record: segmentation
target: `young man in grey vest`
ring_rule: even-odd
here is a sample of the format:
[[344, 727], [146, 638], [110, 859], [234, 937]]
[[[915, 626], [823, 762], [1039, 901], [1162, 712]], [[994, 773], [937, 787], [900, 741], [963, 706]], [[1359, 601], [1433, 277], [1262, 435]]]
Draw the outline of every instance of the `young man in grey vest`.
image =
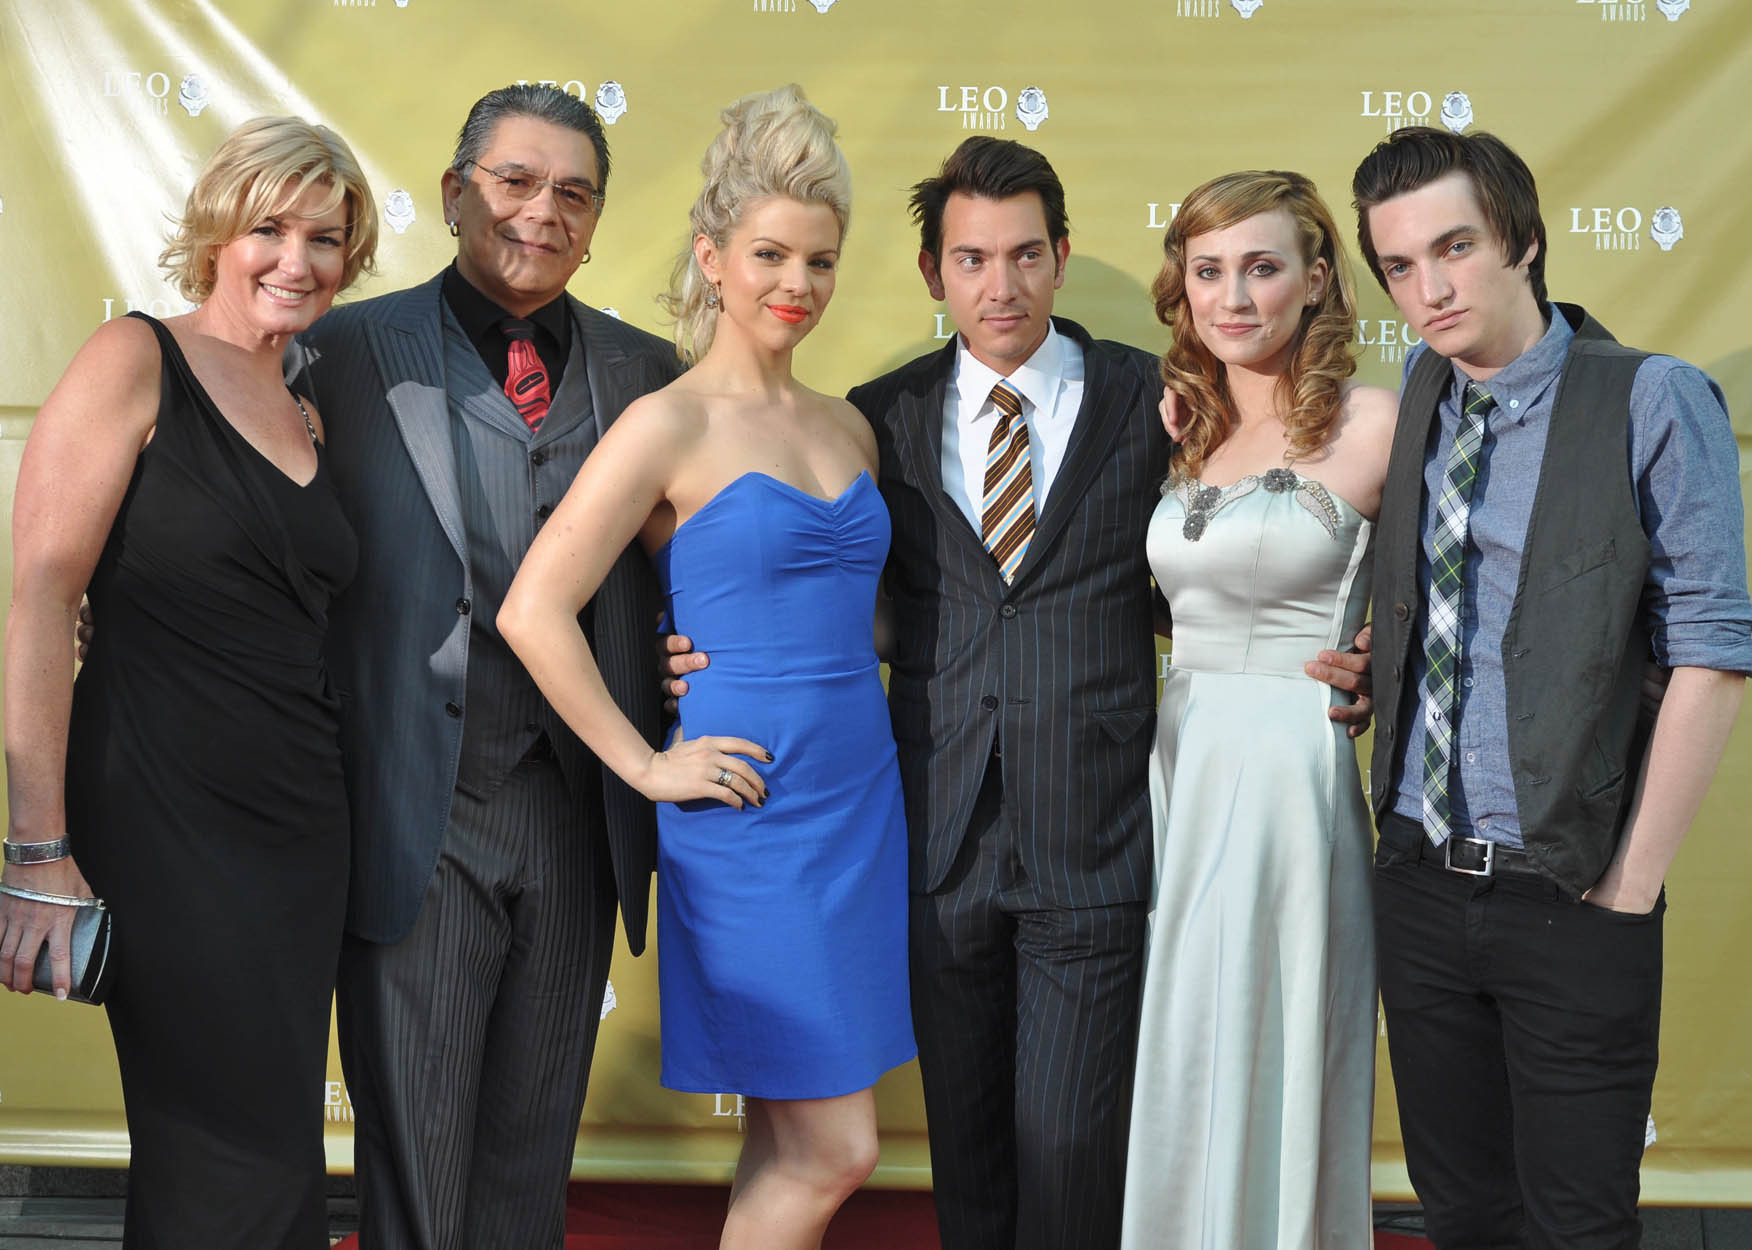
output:
[[[1719, 763], [1752, 659], [1737, 448], [1719, 388], [1692, 365], [1622, 347], [1580, 307], [1545, 300], [1546, 235], [1532, 174], [1495, 136], [1412, 128], [1397, 131], [1364, 160], [1353, 179], [1362, 254], [1423, 344], [1406, 361], [1399, 425], [1379, 522], [1374, 593], [1376, 729], [1371, 795], [1380, 830], [1375, 907], [1381, 987], [1408, 1169], [1438, 1250], [1520, 1247], [1635, 1250], [1639, 1172], [1657, 1060], [1665, 875]], [[1648, 660], [1673, 671], [1658, 715], [1639, 700]]]

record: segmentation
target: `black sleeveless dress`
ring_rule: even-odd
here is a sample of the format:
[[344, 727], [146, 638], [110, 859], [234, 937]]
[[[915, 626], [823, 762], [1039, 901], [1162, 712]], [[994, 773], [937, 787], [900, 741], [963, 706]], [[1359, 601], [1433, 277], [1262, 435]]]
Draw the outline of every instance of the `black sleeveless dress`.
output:
[[315, 479], [301, 488], [252, 447], [219, 413], [164, 325], [142, 316], [155, 329], [164, 359], [156, 433], [142, 452], [89, 586], [97, 634], [75, 686], [67, 768], [68, 825], [78, 866], [115, 915], [116, 978], [107, 1009], [118, 1056], [132, 1150], [125, 1246], [311, 1250], [327, 1246], [322, 1106], [331, 1000], [347, 892], [349, 841], [335, 701], [323, 658], [329, 599], [352, 578], [357, 552], [319, 445]]

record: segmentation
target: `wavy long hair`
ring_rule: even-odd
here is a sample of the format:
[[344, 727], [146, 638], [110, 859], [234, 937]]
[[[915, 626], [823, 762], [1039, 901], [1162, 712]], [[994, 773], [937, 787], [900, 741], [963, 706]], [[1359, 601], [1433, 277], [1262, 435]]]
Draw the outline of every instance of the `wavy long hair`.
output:
[[689, 364], [706, 355], [715, 333], [719, 309], [706, 306], [709, 284], [693, 251], [692, 240], [703, 235], [722, 248], [749, 205], [778, 195], [807, 203], [823, 203], [833, 211], [843, 238], [849, 225], [851, 190], [849, 168], [835, 140], [836, 123], [809, 103], [799, 85], [791, 84], [738, 99], [721, 113], [723, 128], [708, 148], [701, 164], [705, 182], [691, 211], [689, 243], [675, 263], [669, 291], [658, 300], [675, 321], [674, 336], [680, 357]]
[[1185, 286], [1186, 245], [1195, 236], [1226, 228], [1261, 213], [1285, 208], [1295, 221], [1305, 266], [1324, 258], [1330, 274], [1319, 302], [1303, 309], [1288, 367], [1277, 387], [1292, 460], [1319, 450], [1328, 441], [1339, 415], [1344, 382], [1355, 372], [1356, 298], [1354, 284], [1332, 216], [1308, 177], [1288, 171], [1243, 171], [1224, 175], [1200, 185], [1183, 202], [1164, 236], [1164, 263], [1151, 288], [1157, 318], [1174, 332], [1173, 343], [1160, 362], [1164, 384], [1182, 398], [1182, 436], [1171, 470], [1175, 478], [1198, 478], [1206, 460], [1238, 421], [1223, 363], [1210, 352], [1195, 332]]

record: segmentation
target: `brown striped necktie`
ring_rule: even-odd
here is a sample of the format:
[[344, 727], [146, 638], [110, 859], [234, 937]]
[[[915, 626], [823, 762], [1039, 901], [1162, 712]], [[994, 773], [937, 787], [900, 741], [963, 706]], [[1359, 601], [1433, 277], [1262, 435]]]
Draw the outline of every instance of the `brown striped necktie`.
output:
[[1034, 529], [1033, 481], [1030, 464], [1028, 427], [1022, 419], [1022, 396], [1009, 382], [1001, 380], [989, 395], [1000, 416], [990, 440], [985, 473], [981, 528], [983, 544], [993, 557], [1006, 583], [1011, 582], [1027, 551]]

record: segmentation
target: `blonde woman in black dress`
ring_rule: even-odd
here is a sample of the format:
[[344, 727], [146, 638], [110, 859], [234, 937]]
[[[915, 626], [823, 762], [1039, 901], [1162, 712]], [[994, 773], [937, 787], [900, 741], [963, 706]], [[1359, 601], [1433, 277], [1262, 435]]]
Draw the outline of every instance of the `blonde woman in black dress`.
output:
[[[125, 1246], [311, 1250], [328, 1246], [320, 1097], [348, 871], [348, 832], [334, 702], [322, 656], [328, 603], [353, 575], [356, 542], [326, 472], [319, 413], [281, 384], [281, 353], [373, 259], [375, 204], [354, 157], [335, 133], [292, 117], [250, 121], [225, 140], [199, 177], [163, 263], [197, 309], [161, 323], [138, 313], [100, 326], [40, 410], [24, 452], [15, 498], [13, 602], [6, 635], [5, 732], [13, 854], [3, 882], [33, 897], [0, 893], [0, 985], [29, 993], [34, 957], [47, 940], [58, 994], [67, 988], [68, 899], [100, 895], [115, 914], [115, 984], [106, 1004], [120, 1067], [132, 1150]], [[88, 590], [99, 630], [75, 685], [69, 640], [80, 596]]]

